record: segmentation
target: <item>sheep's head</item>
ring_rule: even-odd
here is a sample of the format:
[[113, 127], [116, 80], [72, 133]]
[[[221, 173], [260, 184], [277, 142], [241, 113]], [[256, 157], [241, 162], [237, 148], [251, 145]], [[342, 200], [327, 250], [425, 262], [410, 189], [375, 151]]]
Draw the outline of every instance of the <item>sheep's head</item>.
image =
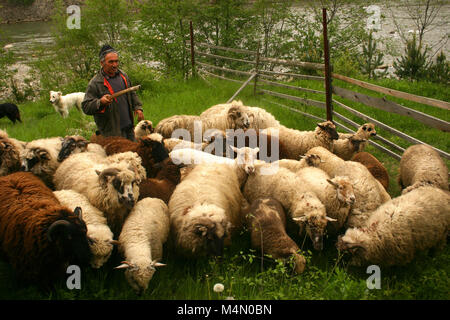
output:
[[313, 243], [314, 250], [323, 250], [323, 237], [328, 221], [335, 221], [337, 220], [326, 216], [326, 212], [325, 207], [316, 196], [310, 193], [303, 193], [300, 198], [300, 201], [296, 203], [292, 213], [293, 219], [299, 226], [300, 230], [299, 229], [300, 236], [305, 231]]
[[355, 201], [355, 196], [352, 183], [350, 181], [347, 177], [336, 177], [332, 179], [327, 179], [328, 183], [330, 184], [335, 188], [339, 202], [348, 206], [353, 205]]
[[255, 168], [254, 164], [257, 159], [257, 155], [259, 151], [258, 147], [252, 149], [247, 147], [237, 148], [233, 146], [230, 145], [231, 149], [235, 152], [236, 152], [237, 156], [235, 160], [237, 162], [238, 166], [243, 168], [247, 174], [251, 174], [255, 172]]
[[62, 142], [62, 146], [57, 158], [58, 162], [62, 162], [64, 160], [72, 154], [81, 153], [81, 152], [85, 152], [89, 143], [86, 139], [81, 136], [66, 136]]
[[246, 129], [250, 127], [250, 120], [249, 115], [242, 105], [238, 105], [234, 104], [228, 110], [227, 116], [229, 120], [232, 124], [232, 129]]
[[356, 134], [362, 138], [367, 139], [368, 139], [371, 137], [376, 136], [377, 133], [375, 129], [375, 125], [372, 123], [365, 123], [359, 128]]
[[25, 149], [23, 150], [20, 155], [21, 162], [21, 166], [20, 170], [29, 172], [30, 171], [34, 172], [37, 171], [32, 169], [39, 163], [44, 163], [48, 162], [51, 158], [51, 156], [48, 150], [41, 148], [37, 147], [39, 148]]
[[156, 261], [152, 261], [148, 264], [144, 265], [139, 265], [139, 264], [126, 261], [122, 261], [122, 264], [114, 269], [125, 269], [125, 276], [128, 282], [137, 295], [141, 295], [148, 287], [149, 282], [152, 278], [156, 270], [156, 267], [167, 266], [163, 264]]
[[342, 252], [351, 254], [351, 265], [362, 266], [367, 261], [366, 257], [367, 253], [368, 243], [370, 243], [370, 238], [367, 233], [360, 229], [352, 228], [353, 229], [348, 229], [344, 235], [339, 236], [336, 245], [337, 249]]
[[135, 135], [137, 139], [148, 135], [155, 132], [154, 131], [154, 130], [152, 122], [149, 120], [142, 120], [136, 125], [135, 130]]
[[339, 136], [336, 130], [336, 126], [330, 121], [324, 121], [326, 122], [318, 123], [317, 125], [319, 130], [326, 132], [330, 137], [331, 139], [335, 140], [339, 139]]
[[[102, 238], [97, 238], [90, 236], [91, 241], [90, 244], [90, 249], [92, 253], [92, 257], [90, 263], [92, 268], [96, 269], [101, 267], [110, 257], [113, 250], [113, 245], [118, 244], [118, 241], [112, 239], [113, 234], [109, 230], [110, 234], [108, 239]], [[89, 237], [95, 227], [97, 226], [89, 225], [87, 233]], [[104, 230], [101, 231], [104, 232]]]
[[50, 97], [49, 99], [52, 104], [57, 103], [62, 95], [62, 92], [50, 91]]
[[223, 252], [223, 247], [230, 241], [232, 224], [227, 220], [224, 209], [223, 209], [214, 205], [203, 204], [188, 208], [185, 210], [185, 214], [189, 214], [191, 218], [180, 231], [178, 235], [178, 244], [185, 249], [185, 254], [189, 256], [199, 256], [212, 255], [221, 256]]
[[136, 177], [136, 173], [131, 170], [127, 168], [120, 169], [115, 167], [111, 167], [101, 171], [95, 170], [99, 177], [100, 184], [103, 188], [107, 188], [111, 192], [115, 192], [118, 198], [118, 202], [125, 207], [129, 209], [133, 208], [139, 196], [139, 189], [138, 185], [141, 181]]
[[89, 247], [91, 240], [87, 235], [87, 230], [86, 225], [82, 218], [82, 210], [80, 207], [76, 207], [73, 212], [67, 208], [60, 208], [58, 214], [61, 218], [53, 222], [47, 229], [47, 238], [50, 243], [54, 243], [63, 253], [67, 257], [73, 262], [82, 265], [87, 265], [91, 259], [91, 252]]

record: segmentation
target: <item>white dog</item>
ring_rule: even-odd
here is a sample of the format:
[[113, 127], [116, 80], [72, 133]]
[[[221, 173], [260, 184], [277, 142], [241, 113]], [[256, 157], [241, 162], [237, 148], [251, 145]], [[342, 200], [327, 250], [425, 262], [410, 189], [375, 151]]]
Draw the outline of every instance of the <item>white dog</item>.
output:
[[85, 93], [81, 92], [77, 92], [68, 94], [63, 96], [62, 92], [50, 91], [50, 101], [53, 105], [55, 109], [63, 118], [67, 117], [69, 113], [69, 109], [75, 105], [79, 111], [82, 112], [81, 105], [85, 95]]

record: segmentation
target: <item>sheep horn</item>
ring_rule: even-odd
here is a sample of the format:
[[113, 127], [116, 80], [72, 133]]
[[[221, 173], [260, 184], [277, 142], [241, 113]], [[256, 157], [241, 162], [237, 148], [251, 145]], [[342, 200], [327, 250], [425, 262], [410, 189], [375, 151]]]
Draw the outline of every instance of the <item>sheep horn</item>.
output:
[[70, 222], [66, 220], [58, 220], [54, 222], [53, 222], [48, 229], [47, 233], [47, 237], [50, 242], [54, 241], [53, 236], [54, 232], [59, 229], [63, 227], [65, 228], [66, 227], [70, 226]]

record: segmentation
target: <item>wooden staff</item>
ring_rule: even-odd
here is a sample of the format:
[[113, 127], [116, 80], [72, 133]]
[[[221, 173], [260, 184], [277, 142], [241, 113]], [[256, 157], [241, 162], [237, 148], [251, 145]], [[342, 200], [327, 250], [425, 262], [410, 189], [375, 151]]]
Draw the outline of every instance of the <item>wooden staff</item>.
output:
[[110, 96], [113, 98], [116, 98], [122, 95], [132, 91], [138, 91], [136, 90], [140, 89], [141, 85], [137, 85], [137, 86], [130, 87], [123, 90], [117, 92]]

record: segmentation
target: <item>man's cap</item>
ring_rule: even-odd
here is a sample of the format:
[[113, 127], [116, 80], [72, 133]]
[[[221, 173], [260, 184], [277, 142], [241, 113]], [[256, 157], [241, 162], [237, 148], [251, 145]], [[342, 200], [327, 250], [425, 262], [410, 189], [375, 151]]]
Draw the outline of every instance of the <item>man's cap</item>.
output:
[[107, 55], [105, 54], [112, 52], [116, 52], [117, 54], [117, 51], [112, 47], [108, 44], [104, 44], [101, 49], [100, 48], [99, 57], [101, 59]]

